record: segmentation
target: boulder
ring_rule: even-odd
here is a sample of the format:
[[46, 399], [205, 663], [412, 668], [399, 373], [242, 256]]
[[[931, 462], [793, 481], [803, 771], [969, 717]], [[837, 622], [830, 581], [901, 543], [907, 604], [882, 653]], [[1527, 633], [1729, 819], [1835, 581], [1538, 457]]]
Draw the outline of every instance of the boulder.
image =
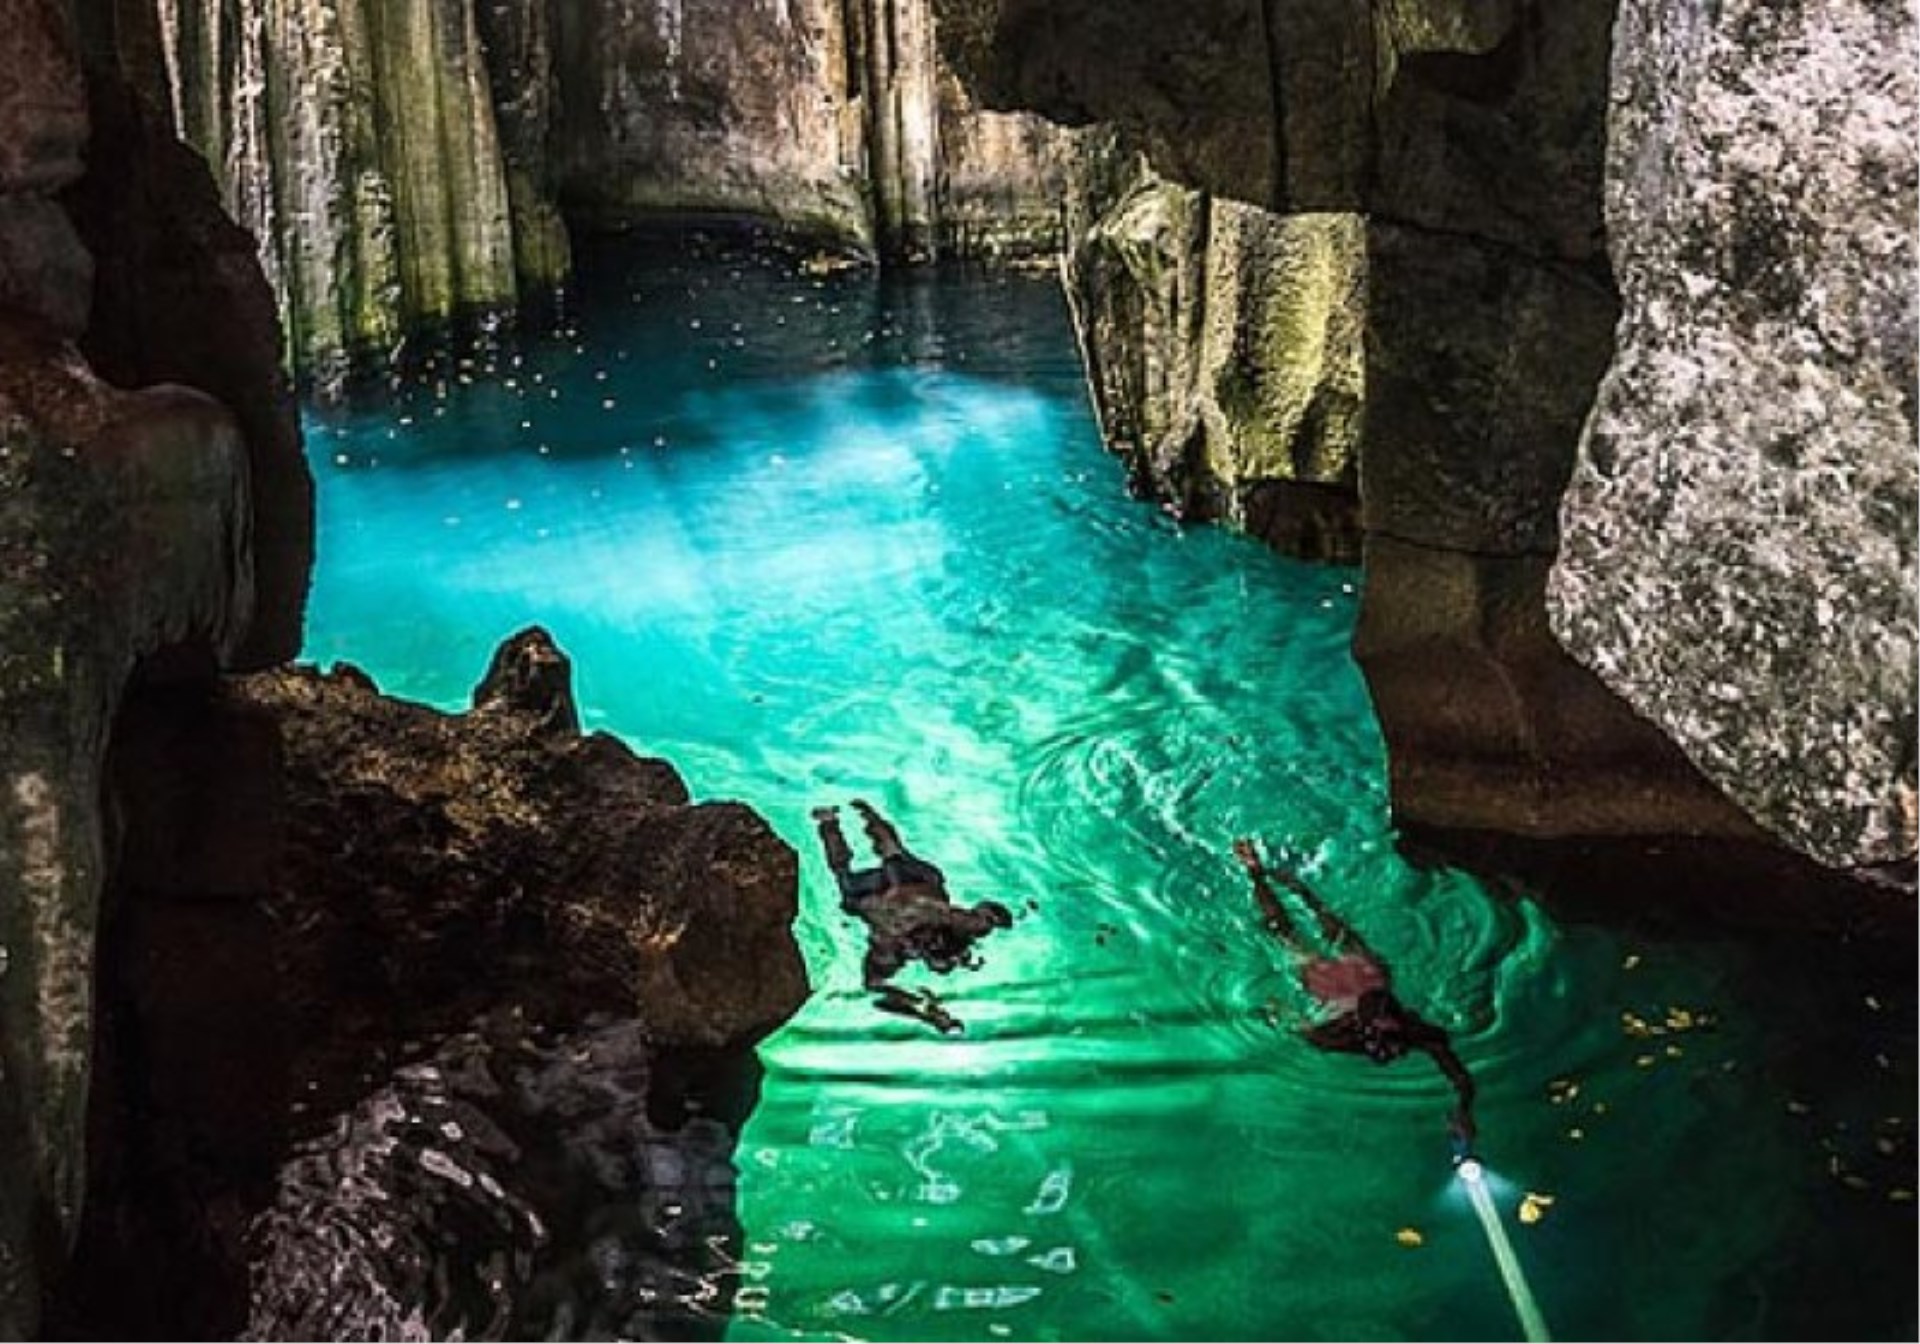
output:
[[[616, 1033], [634, 1074], [625, 1112], [657, 1110], [648, 1078], [695, 1057], [730, 1080], [752, 1070], [751, 1045], [800, 1006], [808, 984], [791, 928], [797, 906], [796, 854], [740, 803], [693, 803], [673, 767], [573, 725], [566, 659], [541, 630], [527, 630], [501, 646], [468, 714], [449, 714], [381, 695], [363, 672], [299, 668], [143, 692], [120, 717], [108, 788], [124, 821], [98, 954], [104, 1002], [87, 1229], [57, 1305], [65, 1332], [152, 1330], [199, 1338], [272, 1319], [299, 1331], [351, 1320], [368, 1307], [357, 1286], [317, 1303], [292, 1280], [318, 1265], [314, 1230], [284, 1216], [288, 1199], [313, 1200], [312, 1218], [357, 1217], [306, 1184], [307, 1153], [336, 1154], [326, 1134], [397, 1114], [379, 1098], [478, 1032], [510, 1055], [565, 1060], [575, 1033]], [[546, 1220], [588, 1186], [529, 1186], [524, 1172], [496, 1163], [493, 1172]], [[484, 1255], [472, 1228], [447, 1227], [449, 1251]], [[733, 1133], [744, 1113], [707, 1103], [705, 1113]], [[585, 1122], [563, 1107], [536, 1128]], [[431, 1203], [393, 1223], [436, 1217]], [[354, 1270], [379, 1277], [378, 1254]]]
[[1699, 770], [1780, 841], [1834, 868], [1912, 863], [1916, 841], [1916, 532], [1915, 109], [1920, 50], [1911, 10], [1859, 0], [1738, 0], [1712, 7], [1672, 0], [1623, 0], [1614, 53], [1606, 206], [1610, 245], [1624, 300], [1616, 355], [1604, 378], [1560, 515], [1563, 541], [1548, 593], [1553, 631], [1578, 660], [1683, 749]]

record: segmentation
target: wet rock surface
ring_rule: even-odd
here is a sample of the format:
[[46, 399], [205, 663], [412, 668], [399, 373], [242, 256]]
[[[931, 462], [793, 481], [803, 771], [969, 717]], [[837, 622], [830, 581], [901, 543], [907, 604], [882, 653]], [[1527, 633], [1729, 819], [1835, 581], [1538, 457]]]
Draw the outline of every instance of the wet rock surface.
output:
[[0, 1333], [33, 1334], [39, 1279], [60, 1264], [80, 1211], [90, 1042], [94, 1026], [93, 940], [103, 873], [102, 762], [115, 709], [135, 667], [207, 667], [236, 650], [253, 606], [244, 453], [233, 419], [211, 399], [178, 387], [123, 394], [97, 380], [69, 344], [0, 315], [0, 741], [0, 1064]]
[[[535, 1261], [606, 1215], [588, 1188], [662, 1200], [647, 1144], [690, 1145], [722, 1165], [753, 1080], [751, 1043], [791, 1014], [807, 991], [791, 928], [798, 893], [794, 852], [739, 804], [692, 804], [672, 767], [574, 727], [562, 655], [533, 630], [504, 645], [469, 714], [451, 715], [381, 696], [361, 673], [293, 670], [144, 695], [120, 721], [113, 772], [127, 822], [100, 948], [106, 1023], [99, 1045], [87, 1230], [57, 1318], [62, 1333], [133, 1329], [372, 1336], [391, 1329], [504, 1333], [525, 1319], [487, 1293], [530, 1293]], [[679, 1110], [669, 1129], [685, 1128], [688, 1088], [655, 1096], [649, 1070], [687, 1071], [671, 1057], [712, 1060], [693, 1098], [705, 1126], [669, 1140], [634, 1122], [649, 1107]], [[475, 1112], [436, 1142], [434, 1087], [458, 1076]], [[616, 1244], [675, 1236], [672, 1218], [651, 1225], [626, 1202]], [[310, 1277], [339, 1262], [338, 1295], [315, 1300]], [[91, 1289], [108, 1280], [123, 1285], [111, 1302]], [[714, 1185], [706, 1198], [730, 1210], [729, 1191]]]
[[[117, 176], [111, 116], [94, 106], [68, 11], [45, 0], [15, 0], [0, 10], [0, 188], [0, 674], [0, 1158], [0, 1335], [35, 1335], [45, 1285], [63, 1266], [81, 1216], [91, 1043], [96, 1024], [94, 951], [109, 828], [100, 801], [111, 722], [130, 681], [205, 677], [216, 667], [284, 656], [298, 636], [309, 524], [298, 507], [281, 511], [275, 557], [257, 567], [253, 482], [279, 470], [284, 503], [306, 479], [289, 406], [282, 438], [265, 437], [194, 386], [219, 391], [231, 367], [245, 368], [246, 333], [219, 332], [164, 352], [170, 367], [103, 371], [89, 364], [93, 340], [129, 319], [124, 294], [90, 246], [75, 199]], [[169, 237], [175, 273], [215, 290], [228, 281], [217, 251], [189, 232]], [[190, 196], [196, 182], [161, 163], [139, 179], [146, 190]], [[263, 570], [281, 611], [263, 619], [255, 597]], [[189, 386], [143, 386], [166, 376]], [[175, 320], [204, 322], [206, 310]]]
[[661, 1108], [661, 1093], [680, 1066], [662, 1063], [637, 1022], [603, 1022], [560, 1035], [537, 1031], [512, 1014], [496, 1014], [439, 1042], [430, 1054], [400, 1067], [353, 1105], [297, 1140], [276, 1178], [272, 1205], [250, 1225], [257, 1246], [244, 1339], [720, 1338], [740, 1279], [741, 1229], [734, 1202], [736, 1115]]

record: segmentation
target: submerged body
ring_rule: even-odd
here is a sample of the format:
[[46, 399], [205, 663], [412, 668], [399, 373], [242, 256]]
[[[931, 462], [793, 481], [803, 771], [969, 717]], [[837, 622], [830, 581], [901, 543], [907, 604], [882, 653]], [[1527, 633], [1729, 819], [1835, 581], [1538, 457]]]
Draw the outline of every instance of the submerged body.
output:
[[1472, 1113], [1476, 1085], [1452, 1048], [1449, 1034], [1408, 1008], [1391, 991], [1391, 972], [1382, 958], [1301, 879], [1282, 868], [1279, 880], [1306, 904], [1329, 951], [1319, 951], [1305, 938], [1269, 882], [1267, 870], [1250, 840], [1235, 841], [1234, 852], [1246, 869], [1267, 928], [1294, 954], [1299, 982], [1316, 1003], [1316, 1020], [1301, 1033], [1309, 1043], [1326, 1052], [1361, 1054], [1377, 1064], [1389, 1064], [1415, 1050], [1429, 1055], [1453, 1088], [1458, 1102], [1448, 1121], [1459, 1155], [1469, 1152], [1477, 1132]]
[[937, 866], [908, 852], [891, 824], [867, 802], [853, 802], [880, 862], [877, 867], [854, 870], [851, 850], [840, 827], [837, 808], [816, 808], [813, 813], [828, 864], [840, 888], [842, 909], [868, 924], [869, 942], [863, 965], [863, 983], [883, 1010], [917, 1018], [947, 1033], [964, 1029], [929, 991], [907, 991], [889, 981], [915, 959], [940, 974], [979, 964], [972, 947], [982, 936], [1011, 923], [1011, 913], [1000, 902], [986, 901], [970, 907], [956, 906], [947, 894], [944, 874]]

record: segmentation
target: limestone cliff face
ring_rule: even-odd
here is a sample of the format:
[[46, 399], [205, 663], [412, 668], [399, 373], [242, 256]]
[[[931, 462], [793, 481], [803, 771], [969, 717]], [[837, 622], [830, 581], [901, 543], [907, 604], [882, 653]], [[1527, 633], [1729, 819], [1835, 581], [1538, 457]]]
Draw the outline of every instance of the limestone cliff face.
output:
[[553, 259], [536, 245], [517, 248], [505, 169], [473, 7], [467, 0], [324, 0], [285, 4], [254, 0], [157, 0], [179, 132], [213, 164], [235, 217], [254, 234], [287, 320], [291, 350], [323, 374], [358, 350], [386, 351], [418, 327], [513, 305], [519, 291], [516, 263], [538, 266]]
[[[1169, 28], [1149, 1], [940, 0], [942, 32], [954, 64], [989, 105], [1038, 109], [1069, 124], [1108, 123], [1170, 180], [1081, 189], [1071, 245], [1082, 332], [1107, 434], [1174, 506], [1252, 524], [1251, 509], [1193, 507], [1257, 460], [1259, 436], [1223, 434], [1204, 393], [1217, 309], [1245, 348], [1260, 348], [1257, 276], [1295, 296], [1321, 283], [1279, 278], [1284, 261], [1219, 265], [1220, 199], [1242, 201], [1260, 237], [1328, 212], [1365, 214], [1352, 282], [1363, 336], [1361, 412], [1351, 434], [1365, 532], [1366, 598], [1355, 644], [1387, 736], [1395, 808], [1403, 822], [1534, 835], [1757, 837], [1761, 829], [1832, 865], [1913, 854], [1911, 24], [1862, 3], [1704, 6], [1683, 0], [1628, 0], [1616, 20], [1611, 0], [1256, 4], [1206, 0]], [[1627, 301], [1618, 355], [1606, 228]], [[1246, 423], [1285, 429], [1283, 399], [1249, 409]], [[1324, 363], [1314, 399], [1354, 382], [1339, 363]], [[1564, 515], [1560, 506], [1597, 390], [1600, 399]], [[1320, 429], [1319, 461], [1336, 460], [1336, 439]], [[1312, 339], [1280, 340], [1311, 366]], [[1548, 623], [1546, 587], [1566, 527]]]
[[552, 144], [568, 215], [588, 227], [614, 227], [649, 215], [675, 212], [748, 215], [780, 220], [821, 239], [867, 239], [871, 231], [865, 194], [864, 129], [858, 93], [868, 76], [842, 19], [839, 0], [790, 0], [776, 4], [738, 4], [723, 0], [647, 0], [633, 4], [591, 3], [550, 7], [562, 108]]
[[1610, 0], [1463, 6], [1438, 0], [1360, 7], [1328, 0], [1277, 6], [1206, 0], [1169, 31], [1144, 0], [1048, 4], [1037, 0], [941, 0], [950, 57], [986, 101], [1109, 126], [1153, 166], [1144, 178], [1081, 177], [1072, 214], [1071, 280], [1104, 427], [1146, 484], [1188, 516], [1222, 516], [1298, 552], [1364, 556], [1370, 575], [1356, 644], [1388, 741], [1394, 804], [1403, 822], [1537, 834], [1752, 830], [1667, 744], [1560, 653], [1548, 633], [1541, 594], [1579, 429], [1608, 356], [1615, 309], [1599, 214]]
[[1081, 153], [1069, 215], [1066, 280], [1104, 438], [1128, 463], [1141, 487], [1186, 520], [1225, 520], [1292, 554], [1357, 562], [1360, 549], [1356, 471], [1364, 377], [1365, 234], [1358, 215], [1337, 213], [1281, 215], [1165, 180], [1140, 158], [1089, 136]]
[[1623, 0], [1613, 59], [1614, 100], [1606, 197], [1610, 241], [1626, 309], [1562, 513], [1563, 542], [1548, 594], [1555, 632], [1571, 652], [1685, 748], [1702, 770], [1777, 836], [1832, 866], [1910, 858], [1914, 848], [1915, 614], [1915, 183], [1916, 29], [1910, 9], [1851, 0], [1705, 5], [1679, 0]]
[[286, 313], [295, 360], [324, 375], [361, 354], [384, 355], [412, 331], [505, 308], [560, 286], [570, 273], [568, 226], [610, 230], [667, 217], [738, 216], [776, 225], [807, 241], [898, 259], [1035, 253], [1057, 245], [1067, 137], [1034, 116], [979, 112], [939, 58], [929, 0], [568, 0], [129, 0], [156, 6], [155, 42], [165, 50], [178, 129], [214, 166], [234, 215], [256, 235]]
[[1024, 255], [1056, 246], [1067, 137], [1034, 116], [980, 112], [940, 59], [929, 0], [785, 0], [759, 5], [720, 0], [658, 0], [632, 5], [597, 1], [547, 7], [556, 55], [555, 79], [560, 113], [551, 145], [564, 214], [586, 227], [616, 227], [666, 214], [736, 215], [771, 222], [813, 241], [868, 250], [892, 260], [923, 260], [939, 255]]

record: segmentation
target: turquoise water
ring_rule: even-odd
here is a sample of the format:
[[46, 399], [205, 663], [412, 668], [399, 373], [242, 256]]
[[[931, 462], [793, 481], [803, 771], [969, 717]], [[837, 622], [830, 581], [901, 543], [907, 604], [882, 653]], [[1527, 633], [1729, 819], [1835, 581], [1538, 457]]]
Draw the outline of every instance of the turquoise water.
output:
[[[742, 1241], [735, 1338], [1520, 1338], [1520, 1327], [1474, 1212], [1449, 1174], [1443, 1081], [1421, 1060], [1386, 1069], [1310, 1050], [1289, 1031], [1304, 1007], [1226, 849], [1242, 833], [1293, 848], [1307, 875], [1392, 963], [1402, 997], [1447, 1028], [1481, 1084], [1481, 1140], [1499, 1210], [1549, 1326], [1564, 1338], [1897, 1336], [1913, 1332], [1912, 984], [1837, 946], [1653, 936], [1561, 923], [1533, 901], [1498, 900], [1463, 873], [1411, 869], [1392, 847], [1380, 737], [1348, 649], [1358, 573], [1291, 563], [1221, 530], [1182, 531], [1127, 494], [1089, 413], [1060, 297], [1046, 277], [803, 277], [772, 261], [603, 256], [590, 266], [587, 298], [561, 330], [439, 369], [308, 423], [323, 512], [308, 657], [359, 663], [393, 693], [459, 706], [499, 638], [537, 620], [573, 655], [584, 718], [678, 764], [697, 796], [749, 801], [803, 854], [801, 939], [817, 992], [763, 1048], [767, 1088], [738, 1149]], [[839, 913], [806, 816], [812, 804], [872, 798], [969, 901], [997, 896], [1021, 917], [982, 946], [985, 967], [938, 983], [968, 1032], [952, 1039], [874, 1011], [859, 990], [860, 930]]]

